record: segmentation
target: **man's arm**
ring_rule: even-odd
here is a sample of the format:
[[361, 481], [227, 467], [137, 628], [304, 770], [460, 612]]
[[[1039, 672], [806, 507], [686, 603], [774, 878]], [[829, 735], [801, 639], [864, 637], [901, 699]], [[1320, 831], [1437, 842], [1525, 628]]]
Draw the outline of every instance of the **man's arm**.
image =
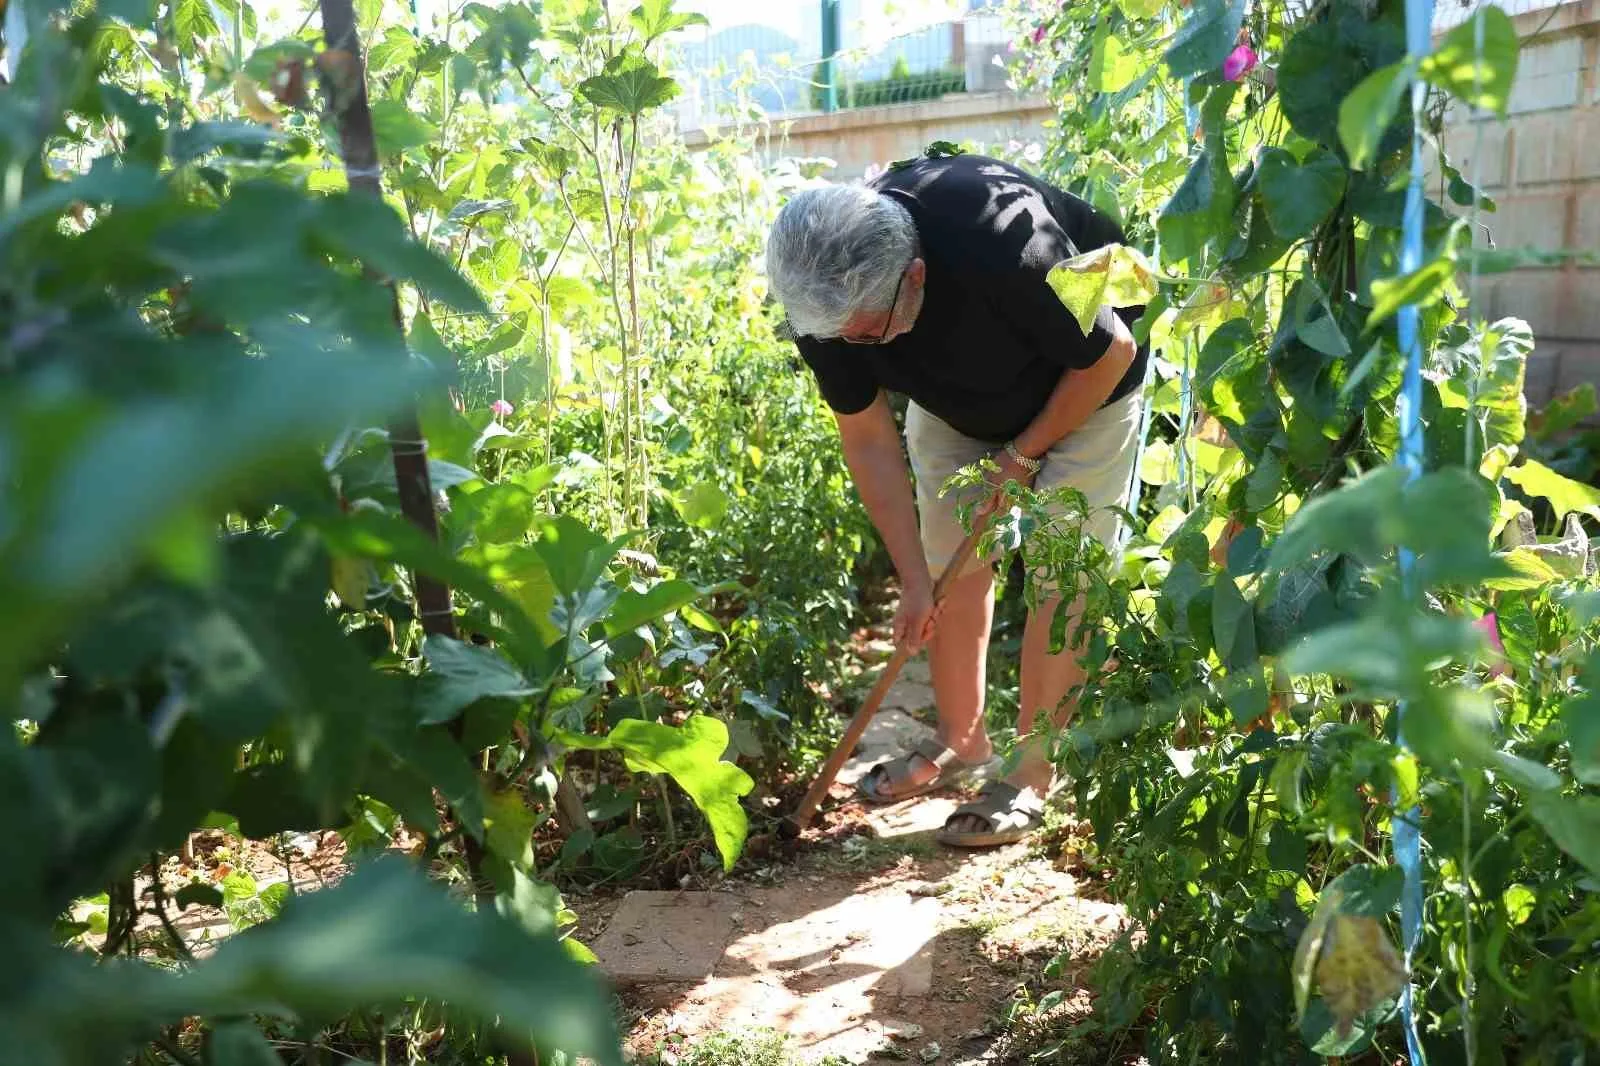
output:
[[856, 414], [835, 414], [846, 462], [870, 518], [882, 538], [905, 590], [931, 590], [929, 571], [921, 544], [910, 478], [899, 435], [885, 394], [881, 390], [871, 405]]
[[1137, 346], [1127, 326], [1118, 315], [1107, 315], [1113, 325], [1113, 338], [1105, 353], [1088, 368], [1065, 370], [1043, 409], [1017, 437], [1013, 443], [1018, 452], [1029, 458], [1038, 458], [1089, 419], [1107, 400], [1130, 367], [1137, 355]]

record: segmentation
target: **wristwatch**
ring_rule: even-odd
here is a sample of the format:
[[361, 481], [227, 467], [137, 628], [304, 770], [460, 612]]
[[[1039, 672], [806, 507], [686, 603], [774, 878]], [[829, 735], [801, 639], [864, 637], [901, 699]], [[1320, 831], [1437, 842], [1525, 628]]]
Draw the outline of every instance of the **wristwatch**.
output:
[[1037, 475], [1042, 468], [1042, 461], [1023, 456], [1016, 448], [1013, 442], [1008, 442], [1004, 448], [1005, 453], [1016, 463], [1032, 475]]

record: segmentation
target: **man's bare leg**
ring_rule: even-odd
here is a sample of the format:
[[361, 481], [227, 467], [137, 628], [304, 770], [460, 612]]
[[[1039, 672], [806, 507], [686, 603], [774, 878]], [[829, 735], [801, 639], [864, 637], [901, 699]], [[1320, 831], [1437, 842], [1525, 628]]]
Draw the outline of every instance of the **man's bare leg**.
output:
[[[992, 748], [982, 720], [986, 683], [985, 662], [993, 615], [993, 573], [990, 567], [982, 566], [952, 582], [928, 648], [931, 678], [938, 712], [938, 740], [966, 763], [981, 763], [992, 756]], [[937, 771], [926, 759], [915, 758], [904, 778], [878, 783], [878, 794], [888, 799], [935, 778]]]
[[[1075, 711], [1076, 700], [1066, 701], [1067, 694], [1084, 680], [1085, 671], [1078, 661], [1082, 651], [1069, 645], [1058, 654], [1049, 653], [1051, 621], [1060, 602], [1059, 596], [1040, 604], [1027, 618], [1023, 639], [1018, 726], [1020, 760], [1015, 770], [1004, 779], [1018, 789], [1029, 789], [1042, 799], [1051, 785], [1054, 774], [1047, 742], [1042, 738], [1029, 736], [1039, 713], [1044, 712], [1055, 729], [1064, 728]], [[983, 819], [971, 814], [951, 819], [947, 829], [955, 833], [983, 833], [990, 829]], [[1080, 597], [1071, 609], [1069, 632], [1084, 608]]]

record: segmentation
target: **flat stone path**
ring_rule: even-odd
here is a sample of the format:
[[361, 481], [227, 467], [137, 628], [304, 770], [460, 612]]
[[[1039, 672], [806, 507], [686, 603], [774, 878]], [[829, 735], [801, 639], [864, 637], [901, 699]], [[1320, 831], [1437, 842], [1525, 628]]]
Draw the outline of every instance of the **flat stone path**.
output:
[[590, 945], [634, 1015], [628, 1044], [636, 1054], [649, 1055], [666, 1040], [765, 1027], [783, 1032], [809, 1062], [836, 1055], [854, 1063], [882, 1053], [925, 1063], [971, 1059], [986, 1046], [983, 1027], [1014, 989], [1019, 973], [1009, 960], [1060, 942], [1103, 943], [1122, 925], [1119, 909], [1079, 897], [1073, 876], [1029, 855], [1027, 844], [972, 853], [938, 847], [933, 836], [962, 798], [945, 792], [880, 807], [853, 798], [856, 784], [871, 766], [933, 735], [931, 726], [913, 716], [933, 705], [926, 664], [914, 660], [902, 674], [842, 774], [828, 806], [866, 831], [765, 869], [757, 882], [736, 881], [714, 891], [629, 892]]

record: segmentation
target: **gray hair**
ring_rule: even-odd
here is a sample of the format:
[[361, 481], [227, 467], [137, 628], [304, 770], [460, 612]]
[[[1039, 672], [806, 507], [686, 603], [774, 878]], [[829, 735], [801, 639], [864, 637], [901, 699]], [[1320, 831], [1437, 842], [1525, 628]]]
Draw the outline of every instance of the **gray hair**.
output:
[[917, 252], [917, 232], [909, 210], [892, 199], [862, 185], [831, 185], [798, 192], [781, 210], [767, 241], [767, 274], [795, 334], [836, 338], [854, 312], [864, 309], [887, 309], [903, 271]]

